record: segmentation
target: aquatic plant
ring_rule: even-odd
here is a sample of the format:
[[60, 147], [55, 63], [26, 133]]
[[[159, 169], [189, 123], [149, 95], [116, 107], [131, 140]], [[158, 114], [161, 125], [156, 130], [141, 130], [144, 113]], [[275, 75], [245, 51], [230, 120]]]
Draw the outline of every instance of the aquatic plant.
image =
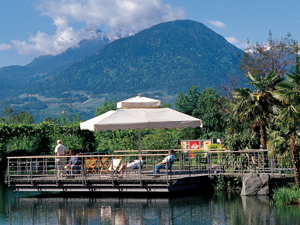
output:
[[273, 198], [275, 202], [275, 204], [282, 205], [286, 205], [299, 204], [300, 202], [300, 188], [298, 187], [294, 184], [293, 184], [286, 187], [282, 187], [275, 190], [274, 191]]

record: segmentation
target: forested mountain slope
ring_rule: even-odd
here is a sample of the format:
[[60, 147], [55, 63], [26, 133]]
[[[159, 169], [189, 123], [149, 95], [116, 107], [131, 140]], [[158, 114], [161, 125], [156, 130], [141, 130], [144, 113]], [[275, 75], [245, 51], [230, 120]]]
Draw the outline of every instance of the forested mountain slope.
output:
[[0, 68], [0, 99], [5, 97], [9, 97], [16, 94], [19, 94], [21, 89], [36, 82], [41, 81], [47, 79], [55, 74], [64, 70], [69, 66], [78, 60], [96, 53], [106, 44], [109, 42], [109, 39], [98, 38], [96, 39], [88, 40], [84, 40], [79, 43], [75, 46], [68, 49], [59, 55], [53, 56], [52, 55], [42, 56], [35, 59], [32, 62], [25, 66], [11, 66]]
[[244, 54], [241, 50], [229, 43], [222, 37], [201, 23], [189, 20], [180, 20], [159, 24], [138, 33], [130, 37], [122, 38], [108, 44], [102, 48], [94, 55], [83, 59], [73, 64], [65, 70], [49, 79], [37, 84], [25, 91], [34, 94], [38, 93], [44, 95], [59, 97], [64, 92], [74, 90], [96, 95], [106, 93], [134, 93], [150, 91], [159, 91], [163, 90], [174, 94], [179, 91], [183, 91], [195, 84], [203, 88], [213, 86], [217, 88], [223, 83], [227, 82], [227, 74], [231, 74], [238, 73], [238, 54]]

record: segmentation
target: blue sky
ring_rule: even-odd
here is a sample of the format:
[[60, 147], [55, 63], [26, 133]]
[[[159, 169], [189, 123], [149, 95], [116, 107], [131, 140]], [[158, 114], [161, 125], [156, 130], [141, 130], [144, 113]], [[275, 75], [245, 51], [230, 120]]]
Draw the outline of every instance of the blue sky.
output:
[[295, 40], [300, 40], [300, 19], [299, 15], [300, 1], [292, 0], [241, 0], [143, 0], [24, 0], [12, 1], [5, 0], [0, 2], [0, 67], [12, 65], [26, 65], [39, 55], [58, 54], [82, 40], [96, 37], [98, 34], [94, 31], [98, 28], [108, 32], [112, 39], [122, 36], [133, 34], [158, 23], [179, 19], [190, 19], [204, 24], [217, 33], [223, 36], [231, 43], [240, 48], [246, 48], [248, 38], [252, 43], [266, 41], [270, 29], [274, 38], [281, 38], [290, 32]]

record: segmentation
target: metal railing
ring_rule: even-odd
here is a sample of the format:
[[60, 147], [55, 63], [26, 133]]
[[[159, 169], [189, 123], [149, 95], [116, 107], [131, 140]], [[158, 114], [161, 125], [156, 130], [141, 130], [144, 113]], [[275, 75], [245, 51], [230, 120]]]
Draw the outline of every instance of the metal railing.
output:
[[[172, 170], [162, 170], [160, 179], [168, 183], [172, 180], [184, 177], [198, 176], [205, 174], [211, 175], [218, 173], [247, 173], [251, 172], [276, 174], [275, 173], [293, 174], [291, 158], [280, 156], [274, 156], [269, 150], [253, 150], [229, 151], [217, 149], [213, 150], [176, 150], [175, 159], [173, 163]], [[63, 168], [63, 177], [60, 177], [57, 157], [52, 156], [34, 156], [8, 157], [8, 161], [5, 181], [10, 187], [11, 183], [22, 182], [32, 183], [36, 180], [54, 180], [58, 181], [67, 177], [67, 169]], [[109, 179], [112, 183], [118, 178], [115, 174], [114, 166], [118, 168], [122, 163], [126, 164], [135, 159], [138, 159], [138, 154], [120, 154], [116, 155], [81, 155], [77, 156], [81, 159], [81, 168], [74, 171], [74, 178], [85, 183], [90, 179], [97, 180]], [[164, 159], [167, 155], [159, 152], [168, 150], [160, 150], [156, 151], [148, 150], [143, 150], [145, 158], [145, 163], [141, 168], [132, 170], [128, 169], [125, 170], [124, 179], [139, 180], [142, 184], [142, 180], [153, 178], [155, 165]], [[60, 158], [64, 164], [63, 167], [67, 164], [71, 156], [61, 156]], [[114, 165], [116, 158], [120, 158], [118, 165]]]

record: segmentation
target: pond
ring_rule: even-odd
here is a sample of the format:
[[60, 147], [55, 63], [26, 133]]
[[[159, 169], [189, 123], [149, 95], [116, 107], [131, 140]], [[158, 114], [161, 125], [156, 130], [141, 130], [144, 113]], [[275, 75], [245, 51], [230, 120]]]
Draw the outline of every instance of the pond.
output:
[[242, 197], [237, 193], [200, 193], [192, 196], [178, 197], [136, 197], [128, 196], [124, 197], [85, 195], [74, 193], [67, 196], [54, 193], [46, 195], [38, 193], [21, 193], [15, 192], [1, 184], [0, 187], [0, 224], [58, 224], [62, 225], [67, 224], [137, 224], [286, 224], [300, 224], [300, 210], [299, 206], [276, 206], [268, 196], [252, 197]]

